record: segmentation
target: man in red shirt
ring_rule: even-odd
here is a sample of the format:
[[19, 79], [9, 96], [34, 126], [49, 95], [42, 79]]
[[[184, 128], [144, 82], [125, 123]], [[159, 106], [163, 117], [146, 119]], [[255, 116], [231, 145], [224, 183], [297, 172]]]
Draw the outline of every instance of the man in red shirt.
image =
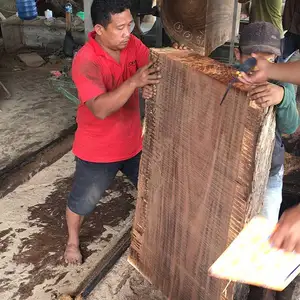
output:
[[78, 91], [80, 102], [77, 114], [77, 120], [78, 128], [75, 135], [73, 150], [76, 157], [76, 168], [73, 186], [68, 201], [66, 214], [69, 236], [64, 256], [66, 263], [82, 263], [82, 258], [79, 248], [79, 233], [83, 218], [94, 210], [104, 192], [108, 188], [118, 171], [122, 171], [136, 187], [137, 185], [139, 165], [142, 146], [142, 133], [139, 107], [138, 88], [159, 83], [160, 76], [157, 69], [153, 69], [149, 63], [149, 49], [130, 33], [133, 20], [129, 9], [131, 4], [125, 0], [94, 0], [91, 9], [91, 15], [95, 30], [89, 36], [88, 42], [83, 46], [74, 59], [72, 70], [72, 76]]

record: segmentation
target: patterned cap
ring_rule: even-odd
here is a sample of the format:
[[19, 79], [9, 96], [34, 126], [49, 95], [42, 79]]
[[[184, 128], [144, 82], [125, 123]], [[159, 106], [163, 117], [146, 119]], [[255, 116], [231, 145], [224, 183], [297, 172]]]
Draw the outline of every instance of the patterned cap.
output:
[[266, 22], [254, 22], [247, 25], [240, 35], [240, 43], [239, 41], [241, 52], [244, 54], [248, 54], [260, 52], [269, 53], [279, 56], [281, 55], [281, 38], [280, 33], [276, 27], [270, 23]]

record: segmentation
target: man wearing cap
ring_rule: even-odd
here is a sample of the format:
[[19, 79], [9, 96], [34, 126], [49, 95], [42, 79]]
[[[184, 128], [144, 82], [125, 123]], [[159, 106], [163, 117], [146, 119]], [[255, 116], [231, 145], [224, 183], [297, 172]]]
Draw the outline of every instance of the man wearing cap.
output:
[[[266, 82], [252, 88], [250, 92], [250, 99], [260, 106], [265, 107], [275, 106], [276, 112], [276, 137], [275, 146], [273, 154], [269, 180], [262, 213], [275, 224], [278, 220], [279, 211], [282, 200], [282, 181], [283, 177], [284, 147], [281, 138], [281, 134], [290, 134], [295, 132], [299, 123], [299, 117], [296, 104], [296, 98], [294, 88], [291, 84], [276, 82]], [[280, 33], [271, 23], [263, 22], [256, 22], [246, 26], [240, 37], [240, 44], [239, 49], [236, 49], [236, 56], [240, 63], [244, 61], [254, 53], [271, 61], [275, 61], [276, 57], [281, 55], [280, 38]]]
[[[274, 106], [276, 113], [276, 121], [275, 144], [272, 159], [267, 188], [262, 209], [261, 214], [270, 220], [275, 225], [278, 221], [279, 214], [282, 197], [284, 153], [284, 148], [281, 137], [282, 134], [290, 134], [295, 132], [299, 123], [299, 116], [296, 104], [296, 97], [293, 85], [279, 82], [265, 82], [258, 85], [254, 85], [249, 94], [250, 100], [255, 102], [259, 106], [264, 108]], [[248, 25], [241, 34], [240, 39], [239, 49], [236, 49], [236, 57], [241, 63], [250, 57], [253, 53], [270, 61], [275, 61], [277, 57], [281, 55], [281, 40], [279, 31], [271, 23], [263, 22], [256, 22]], [[262, 289], [252, 287], [248, 300], [260, 300], [263, 294]], [[286, 298], [277, 298], [281, 300]]]

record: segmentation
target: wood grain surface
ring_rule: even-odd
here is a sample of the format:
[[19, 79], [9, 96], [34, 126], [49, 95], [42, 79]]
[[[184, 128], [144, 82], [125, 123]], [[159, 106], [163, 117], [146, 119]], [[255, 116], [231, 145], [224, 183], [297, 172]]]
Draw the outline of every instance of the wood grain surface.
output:
[[232, 35], [232, 27], [234, 7], [234, 1], [230, 0], [216, 0], [212, 1], [206, 0], [190, 0], [186, 1], [180, 0], [161, 0], [161, 16], [166, 31], [174, 40], [184, 44], [193, 49], [202, 55], [208, 55], [215, 49], [231, 39]]
[[168, 297], [173, 300], [206, 300], [233, 299], [233, 285], [208, 277], [208, 269], [243, 228], [245, 221], [257, 213], [261, 206], [269, 171], [275, 131], [274, 114], [272, 110], [264, 110], [249, 104], [244, 87], [239, 85], [230, 91], [224, 104], [220, 107], [220, 102], [233, 73], [232, 69], [214, 61], [189, 52], [166, 49], [167, 50], [152, 50], [152, 58], [162, 69], [162, 83], [157, 86], [154, 99], [146, 102], [146, 130], [140, 171], [138, 199], [129, 261]]

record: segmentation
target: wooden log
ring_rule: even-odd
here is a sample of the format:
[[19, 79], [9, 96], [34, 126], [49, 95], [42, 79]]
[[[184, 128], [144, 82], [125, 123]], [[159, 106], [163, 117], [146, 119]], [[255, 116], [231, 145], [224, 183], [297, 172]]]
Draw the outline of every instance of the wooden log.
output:
[[212, 60], [191, 52], [166, 49], [152, 50], [152, 58], [162, 70], [162, 83], [157, 86], [155, 98], [146, 102], [146, 126], [143, 151], [140, 170], [138, 198], [129, 261], [152, 283], [173, 300], [207, 300], [232, 299], [234, 285], [208, 277], [208, 269], [232, 241], [242, 229], [246, 221], [255, 216], [261, 207], [269, 171], [274, 142], [275, 124], [273, 109], [261, 109], [249, 102], [245, 87], [240, 84], [230, 91], [224, 104], [220, 106], [221, 99], [234, 72], [231, 68]]
[[234, 16], [234, 11], [235, 1], [229, 0], [191, 0], [187, 1], [179, 0], [161, 0], [159, 4], [161, 11], [161, 15], [164, 27], [169, 36], [181, 44], [184, 44], [198, 52], [199, 54], [208, 56], [211, 52], [228, 41], [232, 39], [233, 33], [232, 23], [236, 21], [236, 33], [233, 35], [237, 35], [239, 31], [239, 25], [241, 5], [238, 4], [237, 16]]

